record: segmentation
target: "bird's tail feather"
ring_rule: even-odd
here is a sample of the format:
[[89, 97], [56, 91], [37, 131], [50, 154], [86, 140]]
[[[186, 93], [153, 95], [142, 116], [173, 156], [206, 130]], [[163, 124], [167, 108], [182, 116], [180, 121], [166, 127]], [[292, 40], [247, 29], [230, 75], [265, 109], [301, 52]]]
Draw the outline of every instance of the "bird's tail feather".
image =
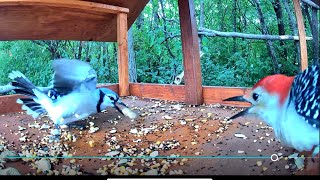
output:
[[27, 96], [34, 97], [33, 89], [37, 88], [36, 87], [26, 76], [19, 71], [12, 71], [9, 75], [8, 77], [14, 81], [10, 83], [14, 88], [13, 90], [18, 94], [22, 94]]
[[41, 104], [35, 102], [33, 99], [29, 98], [19, 98], [21, 99], [17, 99], [17, 103], [20, 104], [22, 104], [22, 110], [25, 110], [27, 113], [28, 114], [32, 116], [33, 118], [37, 118], [38, 117], [42, 114], [46, 113], [46, 111], [41, 105]]
[[10, 83], [14, 88], [15, 93], [25, 95], [29, 97], [30, 98], [21, 98], [17, 100], [17, 104], [22, 104], [22, 110], [26, 110], [27, 114], [32, 115], [33, 118], [37, 118], [38, 116], [47, 112], [45, 108], [49, 105], [52, 105], [52, 102], [50, 98], [45, 94], [40, 91], [28, 78], [19, 71], [13, 71], [9, 74], [9, 78], [13, 80], [14, 81]]

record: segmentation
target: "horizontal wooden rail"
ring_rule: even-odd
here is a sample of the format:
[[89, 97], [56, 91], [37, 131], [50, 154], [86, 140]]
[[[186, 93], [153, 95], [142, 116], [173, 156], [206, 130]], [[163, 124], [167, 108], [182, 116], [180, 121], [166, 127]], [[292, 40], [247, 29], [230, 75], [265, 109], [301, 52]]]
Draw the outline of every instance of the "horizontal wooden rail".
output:
[[[185, 89], [184, 85], [177, 85], [159, 84], [137, 83], [130, 83], [130, 95], [139, 97], [155, 99], [168, 100], [183, 102], [185, 101]], [[247, 107], [251, 105], [247, 103], [235, 102], [226, 102], [222, 100], [230, 97], [242, 95], [249, 89], [247, 88], [229, 87], [207, 86], [203, 86], [203, 93], [204, 103], [209, 104], [219, 103], [223, 105], [237, 106], [242, 107]]]
[[[177, 85], [159, 84], [137, 83], [130, 83], [130, 94], [137, 97], [153, 99], [167, 100], [181, 102], [185, 102], [185, 89], [184, 85]], [[243, 95], [249, 88], [229, 87], [207, 86], [203, 86], [203, 98], [205, 104], [214, 104], [218, 103], [224, 105], [239, 107], [247, 107], [251, 105], [247, 103], [235, 102], [224, 102], [223, 99], [235, 96]], [[5, 96], [0, 96], [0, 114], [8, 113], [13, 112], [21, 112], [21, 105], [17, 104], [16, 101], [19, 98], [24, 97], [20, 95], [7, 95]], [[98, 84], [96, 88], [101, 88], [105, 87], [110, 89], [119, 94], [119, 84]]]

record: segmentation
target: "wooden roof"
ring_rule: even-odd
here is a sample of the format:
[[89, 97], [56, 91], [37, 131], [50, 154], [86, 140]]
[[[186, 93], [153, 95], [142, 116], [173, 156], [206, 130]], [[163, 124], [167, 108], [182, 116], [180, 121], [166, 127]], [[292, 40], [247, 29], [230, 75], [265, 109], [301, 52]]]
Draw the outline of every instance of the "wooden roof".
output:
[[148, 0], [71, 0], [0, 0], [0, 40], [73, 40], [96, 41], [117, 42], [117, 14], [124, 13], [128, 15], [128, 29], [132, 25], [143, 9], [148, 2]]

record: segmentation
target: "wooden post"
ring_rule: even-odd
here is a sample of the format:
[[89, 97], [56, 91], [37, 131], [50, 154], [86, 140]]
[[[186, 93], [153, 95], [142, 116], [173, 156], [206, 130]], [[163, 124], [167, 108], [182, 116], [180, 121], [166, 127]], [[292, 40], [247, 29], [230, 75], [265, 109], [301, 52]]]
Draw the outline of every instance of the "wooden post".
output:
[[301, 8], [299, 0], [293, 0], [295, 13], [297, 22], [299, 39], [300, 47], [300, 53], [301, 67], [301, 71], [305, 70], [308, 66], [308, 61], [307, 48], [306, 37], [305, 28], [304, 24], [303, 19]]
[[118, 53], [118, 67], [119, 87], [119, 96], [126, 96], [130, 95], [129, 86], [129, 77], [128, 68], [129, 70], [128, 63], [128, 40], [127, 29], [128, 31], [127, 22], [127, 14], [125, 13], [121, 13], [117, 14], [117, 33]]
[[182, 45], [183, 55], [184, 71], [185, 85], [185, 94], [186, 92], [185, 101], [187, 104], [198, 105], [203, 103], [202, 82], [201, 66], [200, 61], [200, 56], [198, 38], [198, 34], [197, 27], [194, 10], [194, 4], [193, 0], [178, 0], [179, 11], [181, 32]]

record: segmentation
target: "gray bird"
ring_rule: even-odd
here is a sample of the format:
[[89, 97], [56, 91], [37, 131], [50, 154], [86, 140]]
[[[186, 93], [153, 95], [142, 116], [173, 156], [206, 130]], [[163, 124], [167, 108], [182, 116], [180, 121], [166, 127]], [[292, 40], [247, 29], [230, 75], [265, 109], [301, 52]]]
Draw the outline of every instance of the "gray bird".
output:
[[37, 87], [24, 75], [18, 71], [14, 71], [9, 74], [9, 78], [14, 81], [10, 83], [14, 88], [15, 93], [26, 95], [29, 98], [21, 98], [17, 100], [17, 103], [22, 104], [22, 109], [34, 118], [40, 117], [39, 115], [47, 113], [48, 115], [55, 125], [66, 125], [73, 122], [81, 120], [89, 116], [100, 112], [108, 107], [113, 107], [123, 114], [123, 111], [117, 105], [121, 105], [125, 107], [124, 109], [128, 109], [126, 105], [121, 101], [116, 93], [107, 88], [96, 88], [97, 82], [97, 75], [94, 69], [86, 62], [78, 60], [64, 59], [57, 59], [53, 61], [52, 65], [54, 72], [52, 82], [52, 87], [42, 88]]

